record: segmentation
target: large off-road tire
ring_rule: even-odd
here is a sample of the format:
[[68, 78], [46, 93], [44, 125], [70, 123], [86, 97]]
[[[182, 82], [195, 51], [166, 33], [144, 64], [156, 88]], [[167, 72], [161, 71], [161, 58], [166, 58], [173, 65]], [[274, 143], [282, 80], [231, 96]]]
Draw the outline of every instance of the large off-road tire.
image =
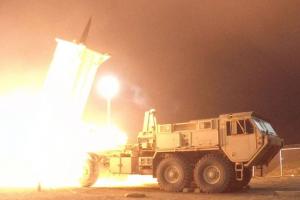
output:
[[170, 192], [178, 192], [182, 191], [185, 187], [189, 186], [192, 180], [192, 171], [191, 166], [186, 160], [181, 157], [177, 156], [172, 156], [162, 160], [158, 165], [156, 173], [158, 182], [159, 185], [162, 190]]
[[252, 178], [252, 169], [250, 168], [245, 168], [244, 171], [244, 176], [243, 174], [244, 178], [243, 176], [242, 187], [243, 187], [247, 186], [250, 182]]
[[244, 168], [243, 173], [243, 179], [244, 180], [238, 181], [235, 179], [232, 181], [231, 186], [228, 191], [231, 192], [235, 191], [239, 191], [246, 187], [250, 182], [252, 177], [252, 172], [251, 168]]
[[234, 170], [232, 165], [230, 161], [221, 155], [217, 154], [208, 154], [204, 156], [196, 163], [196, 165], [194, 171], [194, 180], [195, 182], [202, 192], [209, 193], [216, 193], [225, 192], [230, 186], [231, 181], [235, 178], [234, 175]]
[[245, 186], [249, 185], [250, 182], [252, 178], [252, 169], [250, 168], [245, 168], [244, 171], [244, 178], [242, 182], [243, 182], [243, 187], [247, 187]]
[[98, 160], [94, 157], [89, 157], [86, 161], [83, 168], [83, 172], [80, 178], [80, 185], [83, 187], [89, 187], [91, 186], [97, 181], [99, 173], [99, 164]]

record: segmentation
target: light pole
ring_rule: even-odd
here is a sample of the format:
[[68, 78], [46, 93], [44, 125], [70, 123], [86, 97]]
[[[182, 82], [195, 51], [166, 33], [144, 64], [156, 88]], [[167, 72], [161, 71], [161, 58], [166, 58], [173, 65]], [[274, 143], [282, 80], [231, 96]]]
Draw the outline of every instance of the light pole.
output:
[[115, 77], [111, 75], [107, 75], [107, 76], [102, 77], [99, 81], [97, 85], [97, 89], [100, 94], [106, 99], [107, 105], [107, 123], [110, 127], [111, 123], [111, 101], [114, 96], [118, 93], [119, 89], [119, 82], [116, 77]]

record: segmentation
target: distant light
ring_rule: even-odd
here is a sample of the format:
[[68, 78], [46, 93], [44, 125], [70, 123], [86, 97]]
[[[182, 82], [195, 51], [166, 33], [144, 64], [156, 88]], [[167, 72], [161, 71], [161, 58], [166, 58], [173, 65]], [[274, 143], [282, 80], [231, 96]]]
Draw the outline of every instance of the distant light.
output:
[[97, 85], [97, 89], [100, 95], [104, 97], [105, 99], [110, 100], [119, 92], [119, 82], [117, 78], [111, 75], [107, 75], [109, 76], [105, 76], [100, 79]]

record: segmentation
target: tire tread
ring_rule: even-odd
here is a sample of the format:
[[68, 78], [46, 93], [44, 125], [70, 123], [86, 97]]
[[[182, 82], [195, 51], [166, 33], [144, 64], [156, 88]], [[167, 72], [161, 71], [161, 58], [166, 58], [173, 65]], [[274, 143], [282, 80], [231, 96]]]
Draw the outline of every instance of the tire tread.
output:
[[[201, 192], [208, 193], [217, 193], [226, 192], [226, 191], [231, 185], [232, 179], [234, 179], [234, 170], [232, 166], [232, 163], [225, 157], [222, 154], [216, 153], [205, 154], [197, 163], [194, 169], [194, 180], [198, 187], [199, 187]], [[208, 162], [214, 162], [219, 164], [224, 167], [224, 172], [223, 176], [225, 176], [224, 179], [225, 179], [223, 184], [221, 185], [215, 186], [217, 185], [204, 184], [199, 177], [199, 168], [200, 168]]]
[[[180, 192], [186, 187], [190, 185], [192, 180], [192, 170], [190, 165], [187, 161], [186, 159], [185, 159], [181, 156], [175, 155], [173, 155], [169, 157], [162, 160], [158, 165], [156, 175], [157, 173], [157, 177], [160, 188], [161, 189], [165, 191], [172, 192]], [[181, 183], [176, 184], [172, 184], [165, 182], [163, 177], [162, 176], [162, 171], [166, 164], [167, 166], [168, 162], [173, 162], [177, 163], [182, 167], [183, 179], [181, 182]]]

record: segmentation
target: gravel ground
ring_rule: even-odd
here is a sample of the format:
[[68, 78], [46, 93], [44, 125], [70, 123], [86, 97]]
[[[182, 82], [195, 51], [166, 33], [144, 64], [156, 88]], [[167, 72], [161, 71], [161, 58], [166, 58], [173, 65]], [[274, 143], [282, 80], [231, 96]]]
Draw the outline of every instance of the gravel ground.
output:
[[156, 200], [165, 200], [169, 199], [180, 200], [219, 200], [239, 200], [243, 199], [252, 200], [270, 200], [276, 199], [285, 200], [300, 199], [300, 177], [269, 177], [267, 178], [256, 178], [252, 179], [249, 189], [241, 192], [218, 194], [207, 194], [190, 192], [184, 193], [171, 193], [160, 191], [157, 185], [147, 186], [142, 187], [106, 188], [92, 187], [94, 188], [71, 188], [51, 189], [43, 190], [39, 192], [33, 189], [20, 189], [22, 188], [14, 189], [6, 189], [4, 188], [0, 189], [0, 200], [17, 200], [21, 199], [42, 200], [52, 199], [61, 200], [108, 200], [131, 199], [138, 199], [133, 197], [125, 197], [126, 194], [131, 193], [141, 193], [147, 196], [139, 199]]

